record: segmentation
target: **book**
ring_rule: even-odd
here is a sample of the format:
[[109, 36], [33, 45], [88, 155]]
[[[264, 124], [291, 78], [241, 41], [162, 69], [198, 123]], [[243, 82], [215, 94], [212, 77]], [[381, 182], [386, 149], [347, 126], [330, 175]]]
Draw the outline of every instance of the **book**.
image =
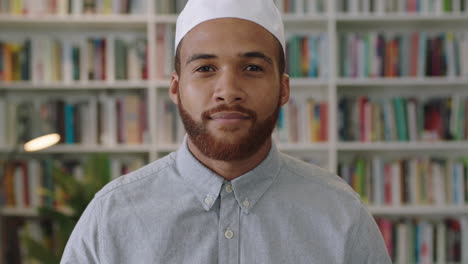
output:
[[24, 40], [0, 40], [0, 82], [25, 81], [29, 81], [31, 78], [31, 74], [30, 70], [31, 64], [31, 42], [29, 38], [25, 38]]
[[320, 78], [324, 79], [328, 78], [329, 67], [328, 54], [329, 43], [326, 33], [312, 34], [297, 34], [289, 36], [287, 39], [286, 47], [288, 56], [287, 67], [289, 73], [291, 77], [297, 77]]
[[134, 35], [136, 36], [117, 36], [114, 41], [114, 71], [116, 80], [142, 80], [148, 78], [147, 50], [147, 46], [146, 39], [143, 37]]
[[275, 138], [281, 143], [303, 143], [324, 142], [328, 140], [328, 106], [327, 102], [315, 100], [314, 98], [308, 97], [301, 94], [292, 95], [289, 103], [282, 107], [281, 107], [278, 120], [275, 131]]
[[4, 97], [0, 97], [0, 128], [3, 128], [1, 129], [0, 130], [0, 146], [4, 146], [3, 147], [7, 146], [7, 104]]

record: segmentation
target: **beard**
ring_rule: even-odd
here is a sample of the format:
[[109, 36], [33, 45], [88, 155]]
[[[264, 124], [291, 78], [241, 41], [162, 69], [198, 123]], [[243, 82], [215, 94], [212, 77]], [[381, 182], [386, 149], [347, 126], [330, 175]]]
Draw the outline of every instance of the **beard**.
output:
[[[202, 113], [200, 122], [195, 121], [189, 113], [184, 108], [179, 95], [178, 96], [178, 107], [181, 118], [187, 133], [193, 144], [207, 157], [215, 160], [226, 161], [231, 161], [244, 160], [255, 154], [265, 143], [271, 136], [277, 122], [281, 105], [280, 98], [279, 99], [277, 105], [272, 114], [262, 121], [258, 121], [256, 112], [238, 105], [231, 106], [221, 105]], [[249, 120], [253, 123], [245, 135], [240, 137], [233, 142], [232, 140], [218, 138], [209, 131], [208, 124], [211, 115], [221, 111], [233, 111], [242, 113], [249, 116]], [[237, 129], [220, 128], [227, 132], [236, 130]]]

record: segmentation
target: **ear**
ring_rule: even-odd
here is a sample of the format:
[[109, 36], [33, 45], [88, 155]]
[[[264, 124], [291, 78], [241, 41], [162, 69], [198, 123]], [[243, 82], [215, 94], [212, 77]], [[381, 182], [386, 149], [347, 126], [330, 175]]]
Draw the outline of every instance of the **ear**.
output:
[[179, 85], [179, 77], [177, 73], [175, 72], [173, 72], [171, 76], [171, 83], [169, 89], [169, 95], [172, 101], [176, 104], [178, 104]]
[[284, 73], [281, 77], [280, 98], [281, 96], [281, 106], [285, 105], [289, 100], [290, 94], [290, 79], [288, 74]]

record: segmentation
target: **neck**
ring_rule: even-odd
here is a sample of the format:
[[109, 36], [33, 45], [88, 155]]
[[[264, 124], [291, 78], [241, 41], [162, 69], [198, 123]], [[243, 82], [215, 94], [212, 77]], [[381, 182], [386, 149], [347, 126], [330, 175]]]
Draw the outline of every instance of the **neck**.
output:
[[204, 155], [193, 143], [189, 137], [188, 139], [188, 147], [191, 152], [200, 162], [213, 171], [227, 180], [232, 180], [244, 174], [253, 169], [257, 166], [265, 159], [269, 152], [271, 147], [271, 137], [266, 141], [254, 155], [243, 160], [228, 161], [214, 160]]

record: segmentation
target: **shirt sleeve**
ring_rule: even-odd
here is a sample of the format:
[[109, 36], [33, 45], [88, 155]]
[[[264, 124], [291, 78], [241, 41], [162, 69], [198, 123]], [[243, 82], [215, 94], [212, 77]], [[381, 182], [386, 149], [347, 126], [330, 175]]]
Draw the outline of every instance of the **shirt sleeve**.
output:
[[380, 231], [374, 219], [365, 206], [361, 204], [358, 222], [354, 224], [354, 229], [348, 239], [350, 245], [346, 253], [346, 258], [344, 263], [357, 264], [391, 264], [392, 262], [389, 255], [384, 241]]
[[90, 263], [100, 263], [99, 258], [98, 249], [100, 245], [99, 226], [99, 202], [95, 197], [89, 204], [81, 216], [72, 233], [67, 243], [61, 259], [61, 264]]

